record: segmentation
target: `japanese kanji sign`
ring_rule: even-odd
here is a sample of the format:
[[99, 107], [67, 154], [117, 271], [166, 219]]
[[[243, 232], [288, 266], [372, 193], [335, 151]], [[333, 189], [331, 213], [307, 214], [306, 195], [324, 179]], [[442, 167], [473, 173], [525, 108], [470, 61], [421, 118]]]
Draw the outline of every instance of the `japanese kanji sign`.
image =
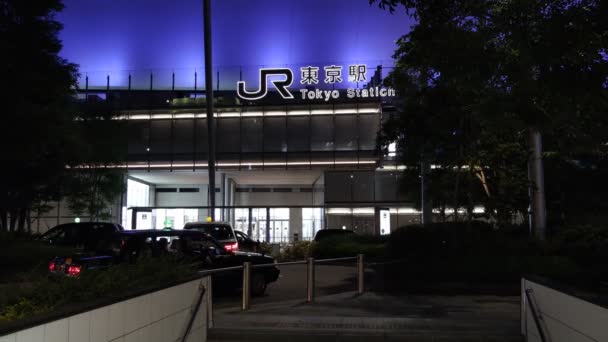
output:
[[[372, 86], [368, 87], [364, 84], [362, 89], [358, 87], [359, 83], [368, 81], [366, 64], [352, 64], [345, 67], [333, 64], [321, 67], [315, 66], [306, 66], [300, 67], [299, 71], [300, 79], [299, 84], [307, 88], [298, 89], [302, 100], [321, 100], [328, 101], [331, 99], [337, 99], [342, 95], [338, 89], [324, 90], [317, 88], [311, 88], [322, 83], [332, 85], [343, 83], [345, 78], [350, 82], [357, 84], [357, 88], [347, 87], [345, 93], [347, 98], [364, 98], [395, 97], [395, 89], [390, 87]], [[259, 70], [259, 78], [258, 89], [254, 91], [248, 90], [244, 81], [237, 81], [237, 95], [241, 98], [247, 100], [258, 100], [265, 97], [268, 93], [268, 82], [272, 83], [278, 94], [285, 99], [295, 99], [294, 94], [288, 89], [292, 86], [294, 79], [294, 72], [288, 68], [263, 68]], [[349, 73], [343, 77], [343, 69]]]

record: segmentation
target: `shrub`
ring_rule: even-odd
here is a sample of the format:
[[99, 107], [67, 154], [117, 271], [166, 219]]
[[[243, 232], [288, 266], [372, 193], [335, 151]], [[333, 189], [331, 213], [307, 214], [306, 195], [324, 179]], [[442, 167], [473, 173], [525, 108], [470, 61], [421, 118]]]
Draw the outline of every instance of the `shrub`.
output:
[[364, 254], [366, 258], [373, 258], [385, 256], [385, 246], [387, 238], [383, 236], [357, 235], [346, 235], [344, 236], [338, 236], [326, 239], [312, 244], [311, 253], [312, 256], [318, 259], [345, 257], [350, 257], [355, 256], [358, 254]]
[[568, 256], [581, 263], [588, 264], [594, 264], [598, 262], [604, 263], [608, 258], [608, 229], [602, 227], [580, 226], [571, 228], [561, 231], [552, 241], [551, 248], [556, 254]]
[[[55, 310], [69, 304], [87, 302], [107, 298], [116, 298], [121, 297], [133, 291], [142, 291], [159, 287], [195, 277], [197, 265], [187, 260], [178, 260], [167, 256], [166, 258], [142, 259], [134, 264], [121, 264], [102, 270], [83, 272], [78, 278], [61, 276], [46, 278], [37, 281], [25, 289], [19, 284], [12, 285], [19, 295], [4, 298], [0, 305], [0, 322], [14, 320]], [[8, 287], [4, 290], [11, 291]]]
[[266, 242], [261, 242], [259, 246], [259, 248], [258, 252], [264, 254], [268, 255], [272, 255], [273, 251], [272, 245]]
[[388, 243], [388, 253], [391, 257], [396, 258], [419, 256], [459, 256], [468, 255], [472, 256], [481, 255], [497, 255], [528, 254], [535, 255], [542, 254], [543, 247], [536, 242], [514, 230], [495, 230], [492, 225], [481, 221], [473, 221], [471, 222], [458, 222], [436, 223], [425, 225], [415, 225], [403, 227], [393, 232], [390, 236]]
[[282, 249], [278, 258], [279, 261], [297, 261], [304, 260], [310, 256], [311, 241], [300, 241], [292, 244]]

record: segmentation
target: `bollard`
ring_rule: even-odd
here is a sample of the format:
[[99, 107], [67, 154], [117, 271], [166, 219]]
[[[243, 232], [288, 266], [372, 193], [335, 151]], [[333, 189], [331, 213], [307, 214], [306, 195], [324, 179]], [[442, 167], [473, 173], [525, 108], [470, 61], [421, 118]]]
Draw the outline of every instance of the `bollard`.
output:
[[311, 303], [314, 301], [315, 273], [314, 262], [314, 258], [308, 258], [307, 271], [307, 303]]
[[357, 266], [358, 274], [357, 278], [358, 282], [358, 288], [357, 293], [360, 295], [364, 293], [364, 255], [362, 254], [358, 254], [357, 261]]
[[251, 291], [250, 287], [251, 283], [251, 262], [243, 262], [243, 281], [242, 306], [242, 310], [248, 310], [250, 307], [250, 301]]
[[210, 274], [207, 278], [207, 316], [208, 328], [213, 328], [213, 304], [212, 277]]

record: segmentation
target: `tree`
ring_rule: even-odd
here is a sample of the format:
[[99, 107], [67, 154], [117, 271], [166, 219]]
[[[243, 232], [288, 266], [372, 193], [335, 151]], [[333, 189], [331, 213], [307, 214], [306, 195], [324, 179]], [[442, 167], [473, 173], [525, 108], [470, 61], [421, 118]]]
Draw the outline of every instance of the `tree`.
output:
[[38, 0], [32, 1], [0, 0], [0, 8], [0, 77], [5, 85], [0, 95], [2, 110], [0, 114], [0, 152], [3, 168], [3, 176], [0, 182], [0, 230], [24, 230], [31, 207], [38, 203], [58, 199], [65, 168], [73, 158], [73, 146], [77, 145], [75, 139], [75, 112], [72, 106], [72, 99], [76, 83], [77, 67], [58, 56], [62, 46], [57, 35], [62, 26], [54, 17], [63, 7], [61, 0]]
[[[524, 210], [527, 167], [525, 161], [528, 157], [526, 146], [527, 130], [537, 137], [540, 131], [554, 144], [548, 147], [567, 153], [574, 146], [595, 149], [606, 141], [607, 76], [608, 2], [595, 0], [507, 0], [503, 1], [481, 0], [369, 0], [383, 8], [393, 11], [403, 8], [418, 21], [409, 32], [400, 39], [395, 53], [396, 67], [386, 81], [396, 86], [403, 96], [402, 118], [384, 127], [384, 140], [397, 138], [404, 149], [406, 162], [423, 157], [459, 170], [465, 165], [469, 173], [477, 178], [486, 195], [484, 203], [489, 214], [503, 220], [512, 212]], [[453, 188], [459, 189], [457, 179]]]
[[78, 166], [68, 173], [63, 189], [63, 194], [66, 198], [68, 206], [73, 213], [79, 216], [88, 216], [91, 221], [108, 220], [112, 217], [108, 209], [125, 190], [125, 172], [120, 166], [126, 158], [127, 131], [123, 120], [116, 120], [117, 109], [113, 108], [111, 101], [93, 102], [86, 101], [79, 106], [78, 117], [78, 137], [79, 143], [74, 164]]

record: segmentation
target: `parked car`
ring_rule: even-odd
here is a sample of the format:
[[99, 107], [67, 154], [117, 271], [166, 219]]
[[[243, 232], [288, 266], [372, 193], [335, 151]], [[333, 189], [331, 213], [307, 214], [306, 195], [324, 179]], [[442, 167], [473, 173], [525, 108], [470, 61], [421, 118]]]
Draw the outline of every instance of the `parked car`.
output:
[[125, 230], [122, 226], [114, 223], [100, 222], [82, 222], [80, 223], [69, 223], [59, 225], [51, 229], [42, 235], [39, 239], [43, 244], [57, 247], [58, 254], [63, 254], [63, 256], [57, 256], [50, 261], [48, 267], [49, 271], [54, 274], [65, 274], [71, 276], [77, 276], [85, 269], [96, 269], [110, 266], [115, 263], [115, 257], [120, 251], [120, 241], [116, 234]]
[[347, 236], [351, 236], [357, 233], [353, 232], [355, 231], [344, 229], [324, 229], [320, 230], [315, 234], [314, 241], [317, 242], [337, 237]]
[[[87, 255], [81, 255], [54, 258], [49, 265], [49, 269], [52, 273], [71, 276], [77, 276], [84, 271], [107, 267], [117, 263], [134, 262], [143, 256], [150, 257], [157, 257], [165, 255], [171, 255], [178, 258], [187, 258], [199, 263], [201, 270], [240, 266], [247, 261], [253, 264], [274, 264], [274, 258], [255, 253], [234, 251], [228, 251], [211, 235], [195, 229], [183, 230], [164, 229], [162, 230], [134, 230], [118, 232], [114, 235], [121, 247], [118, 253], [91, 256]], [[251, 287], [252, 295], [258, 296], [264, 294], [268, 284], [277, 280], [280, 272], [275, 266], [252, 270], [251, 281]], [[213, 275], [214, 287], [225, 290], [229, 289], [236, 290], [242, 286], [242, 270], [222, 272]]]
[[255, 240], [245, 233], [237, 230], [234, 231], [238, 244], [238, 250], [241, 251], [257, 252], [257, 253], [261, 252], [261, 245], [260, 241]]
[[86, 250], [90, 252], [98, 251], [103, 252], [113, 248], [112, 242], [115, 233], [125, 230], [120, 224], [104, 222], [82, 222], [80, 223], [67, 223], [56, 226], [40, 236], [39, 241], [49, 245], [60, 247]]
[[239, 244], [234, 230], [229, 223], [221, 222], [190, 222], [185, 224], [184, 229], [187, 230], [193, 229], [202, 232], [206, 233], [210, 235], [221, 243], [227, 251], [235, 251], [239, 249]]

